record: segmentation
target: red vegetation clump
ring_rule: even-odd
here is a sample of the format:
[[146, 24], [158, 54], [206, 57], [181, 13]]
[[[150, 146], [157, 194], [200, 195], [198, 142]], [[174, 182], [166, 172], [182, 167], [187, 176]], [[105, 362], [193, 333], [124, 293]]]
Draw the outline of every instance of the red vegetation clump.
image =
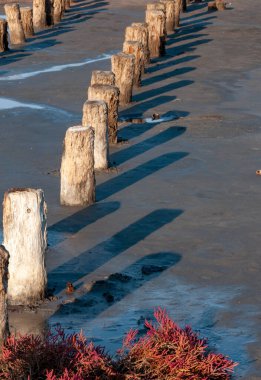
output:
[[0, 350], [0, 379], [8, 380], [114, 380], [229, 380], [236, 364], [223, 355], [209, 352], [206, 340], [199, 338], [197, 333], [193, 332], [190, 327], [181, 328], [173, 322], [164, 310], [158, 308], [154, 313], [157, 323], [153, 324], [146, 320], [147, 334], [143, 337], [137, 338], [138, 331], [130, 330], [125, 339], [116, 359], [111, 358], [102, 347], [96, 346], [85, 338], [83, 334], [66, 335], [61, 328], [57, 328], [55, 332], [49, 332], [45, 337], [29, 335], [14, 337], [10, 336]]
[[193, 332], [191, 328], [187, 326], [183, 329], [178, 326], [167, 314], [166, 311], [159, 308], [155, 311], [154, 315], [157, 322], [155, 325], [145, 320], [145, 325], [148, 329], [145, 337], [136, 339], [138, 331], [132, 330], [128, 333], [123, 343], [123, 347], [120, 351], [121, 359], [121, 371], [128, 374], [127, 380], [197, 380], [229, 380], [236, 364], [221, 354], [209, 353], [206, 339], [200, 339], [197, 333]]

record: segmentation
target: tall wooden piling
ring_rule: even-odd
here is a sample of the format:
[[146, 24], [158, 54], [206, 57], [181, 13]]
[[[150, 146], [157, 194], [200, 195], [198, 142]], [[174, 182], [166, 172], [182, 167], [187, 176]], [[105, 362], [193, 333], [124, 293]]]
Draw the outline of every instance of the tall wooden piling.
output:
[[60, 22], [62, 18], [64, 8], [63, 1], [64, 0], [53, 0], [53, 14], [54, 24], [56, 24]]
[[108, 125], [109, 143], [113, 144], [117, 144], [118, 121], [118, 117], [119, 95], [119, 90], [116, 86], [104, 85], [93, 85], [88, 88], [88, 100], [94, 101], [95, 100], [103, 100], [107, 104], [108, 110]]
[[29, 7], [21, 7], [20, 9], [21, 15], [21, 19], [25, 36], [27, 38], [29, 38], [33, 36], [34, 35], [33, 18], [33, 10]]
[[94, 70], [96, 71], [92, 71], [91, 84], [91, 86], [96, 84], [107, 85], [115, 85], [115, 76], [113, 72], [112, 71], [108, 71]]
[[46, 0], [33, 0], [33, 22], [34, 30], [40, 30], [44, 29], [47, 25], [46, 14]]
[[173, 0], [160, 0], [160, 2], [165, 4], [166, 14], [166, 29], [167, 33], [171, 33], [174, 31], [175, 27], [175, 1]]
[[165, 15], [163, 11], [151, 10], [147, 10], [146, 13], [146, 22], [148, 25], [149, 38], [148, 42], [149, 40], [148, 46], [149, 44], [150, 57], [159, 57], [159, 56], [164, 54], [165, 52], [165, 35], [164, 31], [165, 25]]
[[126, 27], [125, 32], [125, 41], [137, 41], [141, 43], [143, 47], [145, 58], [145, 64], [148, 64], [150, 61], [150, 55], [148, 43], [148, 25], [145, 23], [132, 23], [131, 26]]
[[178, 28], [180, 25], [180, 15], [182, 8], [182, 0], [174, 0], [175, 2], [175, 28]]
[[109, 164], [109, 153], [108, 130], [108, 109], [107, 104], [103, 101], [86, 101], [83, 106], [83, 114], [82, 123], [83, 127], [91, 126], [94, 130], [94, 168], [97, 170], [104, 170], [108, 168]]
[[24, 33], [21, 19], [20, 8], [19, 4], [5, 4], [4, 8], [7, 19], [11, 44], [13, 45], [17, 45], [22, 44], [25, 42], [25, 35]]
[[0, 245], [0, 346], [5, 340], [9, 334], [8, 314], [7, 305], [7, 297], [8, 277], [8, 272], [9, 254], [8, 252], [3, 245]]
[[7, 21], [1, 18], [0, 19], [0, 52], [4, 52], [9, 50], [8, 45], [8, 36], [7, 25]]
[[111, 56], [112, 71], [115, 75], [115, 84], [119, 89], [120, 93], [119, 96], [119, 105], [125, 105], [131, 103], [132, 99], [133, 86], [134, 78], [135, 63], [135, 59], [134, 55], [130, 54], [119, 53]]
[[156, 3], [148, 3], [147, 5], [147, 9], [148, 11], [153, 10], [162, 11], [164, 15], [163, 22], [163, 33], [166, 37], [167, 34], [166, 25], [167, 20], [166, 15], [166, 4], [163, 2], [158, 2]]
[[136, 41], [125, 41], [123, 45], [123, 53], [127, 54], [131, 54], [134, 55], [135, 59], [134, 72], [134, 85], [138, 87], [141, 86], [141, 76], [144, 71], [145, 59], [145, 53], [143, 47], [141, 43]]
[[10, 254], [9, 265], [8, 296], [8, 303], [16, 305], [29, 305], [43, 299], [45, 294], [47, 279], [45, 265], [45, 252], [47, 247], [46, 220], [47, 207], [44, 198], [43, 190], [38, 189], [23, 188], [25, 189], [12, 189], [6, 192], [4, 196], [3, 207], [3, 227], [4, 245]]
[[94, 162], [94, 132], [91, 127], [75, 126], [69, 128], [66, 132], [64, 143], [61, 167], [61, 177], [60, 200], [61, 204], [69, 206], [88, 205], [95, 203], [95, 185]]

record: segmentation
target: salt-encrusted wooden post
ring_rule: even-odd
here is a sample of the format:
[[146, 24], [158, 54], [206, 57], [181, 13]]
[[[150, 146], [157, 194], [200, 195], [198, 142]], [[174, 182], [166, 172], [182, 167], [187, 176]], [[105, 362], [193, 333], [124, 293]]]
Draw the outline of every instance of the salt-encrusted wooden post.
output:
[[45, 264], [45, 252], [47, 247], [46, 220], [47, 207], [44, 199], [44, 195], [42, 189], [36, 189], [26, 188], [22, 189], [18, 188], [7, 191], [4, 196], [3, 207], [3, 229], [4, 245], [10, 254], [9, 265], [8, 296], [8, 303], [16, 305], [25, 305], [32, 304], [44, 298], [47, 280]]
[[182, 0], [174, 0], [175, 2], [175, 28], [179, 27], [180, 25], [180, 16], [182, 5]]
[[163, 11], [150, 10], [146, 10], [146, 23], [148, 24], [149, 38], [149, 45], [150, 57], [159, 57], [159, 56], [164, 54], [165, 50], [165, 36], [164, 32], [165, 22], [165, 15]]
[[8, 24], [10, 39], [10, 41], [12, 45], [16, 45], [23, 44], [25, 41], [25, 36], [21, 20], [21, 17], [19, 4], [5, 4], [4, 8], [5, 10], [6, 15]]
[[108, 125], [109, 143], [114, 144], [118, 142], [117, 138], [118, 124], [118, 117], [119, 95], [119, 90], [116, 86], [106, 85], [93, 85], [88, 88], [88, 100], [103, 100], [107, 104], [108, 110]]
[[20, 9], [21, 15], [21, 19], [26, 39], [27, 38], [31, 37], [34, 35], [33, 20], [33, 12], [31, 8], [29, 7], [21, 7]]
[[164, 15], [163, 32], [163, 33], [166, 37], [167, 33], [166, 26], [167, 19], [166, 21], [166, 4], [163, 2], [159, 2], [157, 3], [148, 3], [147, 5], [147, 9], [148, 11], [153, 10], [162, 11]]
[[7, 305], [7, 294], [8, 276], [8, 272], [9, 254], [8, 252], [3, 245], [0, 245], [0, 344], [2, 344], [8, 336], [9, 334], [8, 314]]
[[119, 97], [119, 105], [125, 105], [129, 104], [132, 100], [133, 83], [134, 79], [135, 59], [134, 55], [121, 53], [115, 54], [117, 55], [112, 55], [111, 60], [112, 70], [115, 75], [115, 84], [119, 89], [120, 92]]
[[115, 76], [113, 72], [112, 71], [108, 71], [94, 70], [96, 71], [92, 71], [91, 84], [91, 86], [96, 84], [109, 85], [115, 85]]
[[162, 4], [163, 3], [164, 3], [166, 8], [166, 29], [167, 33], [171, 33], [174, 31], [175, 27], [175, 4], [174, 0], [160, 0]]
[[33, 0], [33, 22], [34, 30], [40, 30], [44, 29], [47, 25], [46, 18], [46, 1], [44, 0]]
[[132, 23], [131, 26], [126, 27], [125, 32], [125, 41], [137, 41], [141, 43], [143, 47], [145, 57], [145, 64], [148, 64], [150, 61], [150, 56], [148, 44], [148, 25], [145, 23]]
[[46, 22], [47, 26], [52, 26], [54, 23], [54, 0], [46, 0]]
[[216, 0], [216, 6], [218, 11], [222, 11], [226, 9], [226, 6], [224, 1], [222, 0]]
[[107, 104], [103, 101], [86, 101], [83, 106], [83, 114], [82, 123], [83, 127], [91, 126], [94, 130], [94, 169], [100, 170], [104, 170], [108, 168], [109, 164], [109, 153], [108, 130], [108, 109]]
[[69, 10], [71, 6], [71, 0], [65, 0], [64, 4], [66, 4], [64, 6], [65, 10]]
[[0, 52], [8, 51], [9, 50], [8, 45], [8, 36], [7, 25], [7, 21], [1, 18], [0, 19]]
[[135, 59], [134, 74], [134, 85], [138, 87], [141, 86], [141, 76], [144, 71], [145, 54], [141, 43], [136, 41], [125, 41], [123, 45], [123, 53], [127, 54], [131, 54], [134, 55]]
[[61, 0], [54, 0], [53, 3], [53, 12], [54, 24], [56, 24], [60, 22], [62, 18], [63, 10], [63, 1]]
[[61, 204], [69, 206], [88, 205], [95, 203], [95, 185], [94, 162], [94, 132], [91, 127], [75, 126], [70, 128], [66, 131], [61, 166], [61, 177], [60, 200]]

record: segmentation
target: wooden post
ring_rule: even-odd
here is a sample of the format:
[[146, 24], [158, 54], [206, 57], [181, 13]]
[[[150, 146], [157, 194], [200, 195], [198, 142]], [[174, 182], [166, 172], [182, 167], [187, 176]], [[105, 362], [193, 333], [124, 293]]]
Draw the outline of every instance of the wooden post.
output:
[[148, 11], [153, 10], [162, 11], [164, 15], [163, 28], [163, 33], [166, 37], [167, 33], [166, 26], [166, 4], [163, 2], [159, 2], [157, 3], [148, 3], [147, 5], [147, 9]]
[[118, 119], [119, 94], [119, 90], [116, 86], [106, 85], [93, 85], [88, 88], [88, 100], [103, 100], [107, 104], [108, 110], [108, 125], [109, 143], [113, 144], [117, 143]]
[[12, 45], [16, 45], [23, 44], [25, 41], [25, 37], [21, 20], [21, 17], [19, 4], [5, 4], [4, 8], [6, 14], [9, 31], [10, 39], [10, 41]]
[[7, 305], [7, 293], [8, 277], [8, 273], [9, 253], [8, 252], [3, 245], [0, 245], [0, 346], [5, 340], [9, 334], [8, 314]]
[[180, 16], [182, 5], [182, 0], [174, 0], [175, 2], [175, 28], [178, 28], [180, 25]]
[[162, 4], [163, 3], [164, 3], [166, 8], [166, 29], [167, 33], [171, 33], [174, 31], [175, 27], [175, 1], [173, 0], [160, 0]]
[[141, 43], [136, 41], [125, 41], [123, 45], [123, 53], [127, 54], [131, 54], [134, 55], [135, 59], [134, 72], [134, 77], [133, 84], [138, 87], [142, 86], [141, 85], [141, 76], [144, 71], [145, 54]]
[[34, 30], [40, 30], [44, 29], [47, 25], [46, 10], [46, 1], [44, 0], [33, 0], [33, 22]]
[[94, 162], [94, 132], [91, 127], [75, 126], [70, 128], [66, 131], [61, 166], [61, 178], [60, 201], [62, 205], [72, 206], [83, 205], [89, 205], [95, 203], [95, 185]]
[[135, 59], [134, 55], [121, 53], [115, 54], [117, 55], [112, 55], [111, 59], [112, 69], [115, 75], [115, 83], [118, 88], [120, 92], [119, 97], [119, 105], [126, 105], [131, 103], [132, 99], [133, 83], [134, 79]]
[[150, 57], [159, 57], [159, 56], [164, 54], [165, 50], [165, 36], [164, 32], [165, 22], [165, 15], [163, 11], [150, 10], [146, 10], [146, 23], [148, 24], [149, 38], [149, 45]]
[[115, 76], [113, 72], [111, 71], [106, 71], [94, 70], [96, 71], [92, 71], [91, 84], [91, 86], [96, 84], [107, 85], [115, 85]]
[[145, 23], [132, 23], [130, 27], [129, 25], [125, 30], [125, 41], [137, 41], [141, 43], [142, 44], [145, 56], [145, 64], [149, 64], [150, 62], [150, 56], [148, 44], [148, 25]]
[[218, 11], [224, 11], [226, 9], [225, 2], [222, 0], [216, 0], [216, 7]]
[[187, 10], [187, 0], [182, 0], [182, 12], [186, 12]]
[[46, 22], [47, 26], [50, 26], [54, 25], [54, 0], [46, 0]]
[[91, 126], [94, 130], [94, 169], [100, 170], [104, 170], [108, 168], [109, 164], [109, 154], [108, 131], [108, 109], [107, 104], [103, 101], [86, 101], [83, 106], [83, 114], [82, 123], [83, 127]]
[[9, 50], [8, 45], [8, 36], [7, 25], [7, 21], [1, 18], [0, 19], [0, 52], [8, 51]]
[[64, 6], [65, 10], [69, 10], [71, 6], [71, 0], [65, 0], [64, 4], [66, 4]]
[[53, 0], [54, 16], [54, 24], [56, 24], [60, 22], [62, 18], [63, 12], [63, 0]]
[[46, 221], [46, 215], [47, 209], [44, 197], [43, 190], [37, 189], [23, 188], [25, 189], [12, 189], [6, 192], [4, 196], [3, 209], [3, 225], [4, 245], [10, 254], [9, 265], [8, 296], [9, 303], [17, 305], [27, 305], [32, 304], [44, 298], [47, 280], [45, 265], [45, 253], [47, 246]]
[[20, 9], [21, 15], [21, 19], [26, 39], [27, 38], [31, 37], [34, 35], [33, 20], [33, 12], [31, 8], [29, 7], [21, 7]]

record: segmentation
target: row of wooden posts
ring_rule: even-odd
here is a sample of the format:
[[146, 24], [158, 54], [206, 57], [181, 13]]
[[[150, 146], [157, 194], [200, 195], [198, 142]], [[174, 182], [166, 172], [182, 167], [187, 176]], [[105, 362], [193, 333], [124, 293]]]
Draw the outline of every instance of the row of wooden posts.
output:
[[5, 4], [4, 8], [7, 20], [0, 18], [0, 52], [4, 52], [9, 50], [9, 40], [11, 45], [20, 45], [25, 43], [26, 39], [34, 36], [36, 32], [52, 26], [60, 22], [63, 16], [65, 11], [69, 10], [71, 6], [71, 0], [33, 0], [33, 8], [27, 7], [20, 7], [19, 4]]
[[[61, 177], [60, 196], [60, 201], [62, 205], [74, 206], [79, 205], [89, 205], [95, 202], [95, 170], [103, 170], [109, 167], [109, 145], [118, 143], [118, 105], [124, 106], [132, 101], [133, 86], [140, 86], [142, 76], [151, 58], [158, 57], [164, 54], [167, 34], [174, 33], [179, 23], [183, 0], [160, 0], [160, 2], [147, 4], [145, 23], [134, 23], [126, 28], [123, 51], [111, 57], [111, 71], [93, 71], [90, 86], [88, 90], [88, 99], [83, 106], [82, 125], [71, 127], [66, 131], [60, 173]], [[28, 305], [44, 299], [47, 282], [47, 277], [45, 263], [45, 254], [47, 246], [47, 210], [43, 191], [39, 189], [23, 188], [25, 189], [11, 189], [5, 193], [3, 204], [3, 244], [0, 248], [0, 341], [4, 339], [8, 333], [7, 299], [10, 304], [19, 305]]]

